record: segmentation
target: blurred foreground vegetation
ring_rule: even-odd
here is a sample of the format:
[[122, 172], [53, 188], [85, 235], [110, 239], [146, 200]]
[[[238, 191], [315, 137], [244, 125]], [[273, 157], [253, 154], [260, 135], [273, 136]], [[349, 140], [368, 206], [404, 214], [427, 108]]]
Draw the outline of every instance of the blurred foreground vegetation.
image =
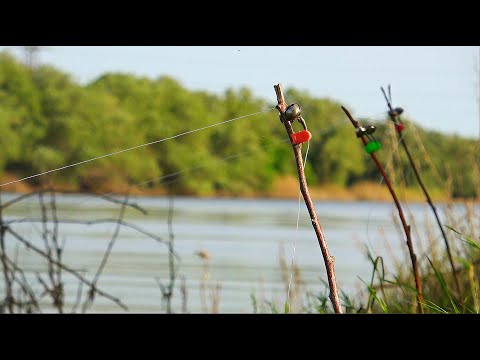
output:
[[[480, 288], [479, 284], [480, 258], [480, 245], [478, 208], [471, 202], [463, 202], [457, 209], [450, 203], [445, 206], [446, 223], [454, 226], [444, 224], [452, 251], [456, 272], [460, 288], [456, 288], [453, 274], [449, 264], [447, 254], [436, 229], [428, 226], [422, 232], [414, 226], [414, 232], [428, 237], [428, 245], [423, 248], [417, 238], [419, 268], [424, 298], [423, 307], [425, 314], [480, 314]], [[417, 312], [415, 283], [408, 253], [405, 246], [403, 257], [398, 258], [389, 253], [390, 260], [376, 255], [367, 248], [366, 254], [372, 265], [371, 275], [367, 278], [358, 278], [363, 283], [357, 293], [347, 293], [340, 290], [341, 303], [345, 313], [389, 313], [412, 314]], [[285, 258], [280, 257], [280, 266], [287, 294], [290, 270], [293, 272], [290, 296], [290, 308], [285, 300], [285, 306], [280, 302], [270, 301], [259, 302], [255, 293], [252, 294], [252, 305], [255, 312], [272, 312], [276, 313], [289, 312], [324, 313], [334, 313], [329, 297], [329, 288], [324, 276], [321, 280], [323, 286], [315, 290], [307, 289], [303, 282], [299, 267], [289, 268]], [[398, 235], [402, 237], [402, 230], [397, 227]], [[385, 265], [393, 259], [393, 265]], [[391, 219], [396, 221], [395, 214]]]
[[[27, 66], [7, 52], [2, 52], [0, 58], [0, 176], [18, 178], [167, 137], [183, 132], [273, 107], [276, 100], [272, 85], [272, 98], [267, 100], [257, 97], [247, 88], [229, 89], [220, 95], [186, 89], [176, 80], [167, 76], [151, 79], [128, 74], [108, 73], [83, 86], [75, 82], [71, 76], [49, 65], [43, 65], [33, 68]], [[109, 189], [135, 184], [156, 189], [170, 181], [175, 194], [200, 195], [262, 193], [270, 190], [278, 176], [297, 176], [290, 146], [283, 142], [287, 136], [275, 110], [210, 129], [111, 157], [30, 180], [30, 184], [48, 183], [55, 186], [63, 185], [75, 190], [98, 191], [108, 185]], [[378, 182], [379, 176], [374, 164], [363, 150], [338, 102], [330, 99], [316, 98], [303, 91], [291, 88], [286, 90], [286, 101], [301, 103], [304, 116], [313, 135], [308, 159], [307, 174], [311, 185], [331, 184], [344, 188], [360, 182]], [[449, 194], [455, 197], [478, 197], [478, 158], [474, 149], [476, 141], [425, 130], [407, 124], [409, 147], [419, 161], [423, 178], [429, 189], [443, 189], [448, 185]], [[384, 145], [378, 156], [384, 163], [388, 162], [393, 148], [391, 126], [384, 118], [379, 121], [376, 136]], [[416, 184], [404, 154], [400, 151], [391, 168], [397, 169], [407, 187]]]

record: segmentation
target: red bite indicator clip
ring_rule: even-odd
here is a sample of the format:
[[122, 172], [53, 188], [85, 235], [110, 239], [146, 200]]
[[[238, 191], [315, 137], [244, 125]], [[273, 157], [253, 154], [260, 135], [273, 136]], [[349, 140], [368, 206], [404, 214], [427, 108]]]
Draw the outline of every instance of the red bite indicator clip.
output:
[[294, 145], [295, 145], [309, 141], [311, 139], [312, 135], [308, 130], [304, 130], [297, 133], [294, 133], [290, 135], [292, 141]]
[[403, 124], [397, 123], [396, 122], [395, 127], [397, 131], [398, 132], [400, 133], [401, 132], [405, 129], [405, 125]]

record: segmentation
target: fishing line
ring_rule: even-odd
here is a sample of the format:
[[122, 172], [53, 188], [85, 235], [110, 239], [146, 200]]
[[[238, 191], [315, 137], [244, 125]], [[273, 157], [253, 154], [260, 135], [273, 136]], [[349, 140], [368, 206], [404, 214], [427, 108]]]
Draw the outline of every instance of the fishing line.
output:
[[[199, 169], [209, 167], [201, 163], [200, 165], [170, 173], [162, 176], [143, 181], [131, 186], [143, 186], [149, 183], [152, 183], [156, 181], [161, 180], [157, 185], [170, 184], [180, 181], [180, 177], [187, 173], [194, 171]], [[231, 160], [245, 156], [254, 155], [258, 149], [254, 149], [256, 150], [242, 152], [234, 154], [221, 158], [217, 159], [217, 161], [222, 162], [227, 162]], [[338, 121], [328, 128], [315, 134], [324, 135], [330, 132], [334, 129], [340, 126], [346, 126], [344, 121]], [[286, 142], [291, 141], [287, 137], [286, 139], [273, 142], [264, 146], [262, 145], [260, 149], [267, 149], [273, 146]], [[181, 175], [169, 181], [165, 179], [171, 178], [177, 176], [177, 175]], [[112, 192], [108, 193], [104, 193], [104, 195], [110, 195], [114, 193]], [[308, 142], [307, 146], [310, 147], [310, 142]], [[96, 196], [102, 196], [100, 195], [93, 195]]]
[[[173, 184], [181, 180], [183, 176], [189, 173], [204, 168], [213, 167], [216, 165], [210, 165], [207, 160], [199, 165], [176, 171], [163, 175], [145, 180], [129, 185], [127, 191], [136, 186], [142, 186], [159, 181], [157, 185]], [[226, 156], [222, 158], [218, 158], [215, 160], [224, 164], [232, 160], [246, 156], [254, 155], [258, 150], [265, 149], [291, 140], [287, 137], [286, 139], [275, 141], [269, 144], [261, 145], [260, 148], [241, 152]], [[75, 206], [81, 205], [98, 198], [106, 197], [117, 194], [113, 191], [107, 191], [99, 194], [88, 194], [89, 198], [78, 201], [73, 204]], [[344, 121], [340, 120], [324, 130], [316, 133], [316, 135], [324, 135], [339, 127], [348, 125]], [[24, 217], [19, 220], [13, 220], [9, 223], [13, 223], [17, 221], [21, 221], [27, 219]], [[265, 136], [260, 138], [266, 138]]]
[[[188, 173], [192, 171], [207, 167], [202, 164], [200, 165], [170, 173], [159, 177], [144, 181], [132, 186], [142, 186], [147, 184], [158, 180], [162, 180], [182, 174]], [[242, 152], [227, 156], [216, 160], [223, 162], [227, 161], [247, 155], [253, 155], [257, 150]], [[340, 126], [345, 126], [344, 121], [339, 121], [323, 131], [315, 133], [319, 135], [324, 135], [330, 132], [334, 129]], [[260, 148], [266, 149], [272, 146], [287, 142], [291, 139], [287, 138], [283, 140], [277, 141]], [[162, 181], [158, 183], [159, 185], [166, 184], [170, 184], [178, 181], [181, 179], [177, 178], [170, 181]], [[307, 147], [310, 147], [310, 142], [308, 142]], [[105, 195], [114, 194], [112, 193], [108, 193]]]
[[[158, 185], [172, 184], [181, 180], [181, 177], [193, 171], [212, 166], [207, 162], [193, 167], [171, 173], [158, 177], [153, 178], [137, 183], [131, 184], [126, 191], [130, 191], [135, 186], [141, 186], [161, 180]], [[223, 165], [231, 161], [246, 156], [255, 155], [256, 152], [262, 149], [266, 149], [291, 140], [287, 138], [282, 140], [273, 142], [273, 143], [264, 145], [260, 148], [242, 152], [226, 156], [216, 160], [223, 163], [219, 165]], [[89, 197], [74, 203], [70, 206], [77, 208], [81, 205], [83, 205], [97, 199], [105, 198], [111, 195], [115, 195], [115, 192], [105, 192], [100, 194], [89, 194]], [[9, 224], [25, 222], [29, 217], [21, 217], [23, 218], [6, 221]], [[35, 223], [31, 223], [40, 235], [41, 231]], [[32, 211], [32, 205], [28, 205], [29, 210], [28, 212], [31, 217]], [[129, 201], [129, 205], [135, 205], [137, 204]]]
[[[183, 176], [189, 173], [204, 168], [213, 167], [216, 165], [211, 165], [207, 161], [196, 166], [189, 168], [173, 172], [129, 185], [126, 191], [130, 191], [134, 186], [142, 186], [159, 181], [158, 185], [172, 184], [180, 181]], [[215, 160], [224, 164], [228, 162], [245, 156], [254, 155], [258, 150], [267, 148], [289, 141], [289, 139], [284, 139], [270, 144], [264, 145], [259, 149], [255, 149], [250, 151], [246, 151], [226, 156], [224, 157]], [[110, 190], [110, 192], [105, 192], [98, 194], [87, 194], [89, 197], [74, 203], [70, 206], [78, 207], [96, 199], [104, 198], [118, 194]], [[25, 221], [27, 217], [8, 221], [8, 224]], [[32, 207], [29, 203], [28, 207], [30, 215], [32, 212]], [[128, 203], [132, 205], [132, 202]]]
[[[293, 277], [294, 267], [294, 262], [296, 254], [296, 245], [298, 236], [299, 222], [300, 216], [301, 194], [301, 189], [299, 189], [298, 202], [297, 218], [296, 225], [296, 229], [294, 239], [293, 247], [293, 251], [290, 270], [290, 274], [287, 293], [288, 305], [288, 313], [291, 313], [291, 286]], [[307, 143], [307, 147], [305, 155], [303, 162], [304, 172], [305, 168], [309, 150], [310, 144], [310, 139]], [[304, 119], [305, 130], [307, 130], [306, 122]]]
[[[196, 170], [207, 167], [206, 165], [202, 164], [196, 166], [167, 174], [146, 180], [130, 185], [128, 191], [134, 186], [143, 186], [160, 180], [159, 185], [171, 184], [180, 181], [184, 175]], [[251, 151], [246, 151], [226, 156], [217, 160], [225, 165], [225, 163], [242, 157], [254, 155], [257, 150], [265, 149], [291, 140], [287, 137], [286, 139], [274, 142], [270, 144], [264, 145], [259, 149], [255, 149]], [[98, 198], [105, 197], [116, 194], [112, 192], [105, 192], [101, 194], [89, 194], [90, 197], [75, 203], [71, 206], [77, 207], [80, 205], [84, 204]], [[329, 133], [340, 126], [346, 126], [344, 122], [339, 120], [331, 126], [317, 133], [319, 135], [323, 135]], [[27, 220], [29, 217], [23, 217], [19, 219], [13, 219], [7, 222], [10, 224]], [[27, 202], [28, 213], [31, 215], [33, 210], [33, 203]], [[41, 231], [35, 223], [32, 223], [37, 233], [41, 234]], [[304, 167], [306, 163], [306, 159], [305, 157]]]
[[[158, 185], [174, 183], [181, 180], [181, 177], [190, 172], [207, 167], [201, 163], [200, 165], [170, 173], [162, 176], [146, 180], [130, 185], [129, 189], [134, 186], [141, 186], [160, 180]], [[253, 155], [258, 150], [265, 149], [291, 140], [287, 138], [263, 146], [259, 149], [255, 149], [251, 151], [246, 151], [226, 156], [217, 160], [225, 163], [232, 160], [248, 155]], [[318, 135], [324, 135], [331, 132], [338, 127], [347, 126], [343, 120], [339, 120], [327, 128], [322, 131], [317, 132]], [[83, 204], [97, 198], [99, 198], [114, 194], [114, 192], [105, 192], [101, 194], [89, 194], [93, 197], [85, 199], [74, 204], [76, 206]], [[308, 142], [304, 162], [304, 168], [306, 165], [310, 143], [310, 142]], [[26, 220], [26, 217], [21, 219], [12, 220], [8, 222], [9, 224]], [[294, 262], [296, 249], [296, 240], [295, 238], [294, 247], [294, 254], [292, 260], [292, 270]], [[296, 235], [298, 235], [299, 219], [299, 212], [298, 210], [297, 219], [297, 230]], [[289, 289], [290, 290], [293, 273], [292, 271], [290, 278]], [[300, 209], [301, 193], [299, 193], [299, 211]], [[261, 112], [266, 112], [272, 110], [272, 108]], [[219, 123], [207, 127], [211, 127], [221, 124]], [[259, 113], [253, 113], [255, 114], [246, 115], [241, 118]], [[236, 118], [228, 121], [232, 121], [240, 118]], [[36, 230], [40, 233], [40, 228]], [[182, 134], [174, 136], [178, 137]], [[26, 179], [16, 180], [19, 181]], [[194, 131], [200, 131], [198, 129]]]
[[274, 107], [268, 109], [245, 115], [235, 118], [227, 120], [217, 123], [180, 133], [176, 135], [135, 146], [103, 155], [71, 164], [54, 169], [28, 176], [21, 179], [8, 182], [0, 185], [1, 187], [44, 175], [54, 172], [77, 166], [83, 164], [129, 151], [140, 148], [170, 140], [196, 132], [231, 122], [258, 114], [265, 113], [276, 108]]
[[[293, 247], [293, 253], [291, 262], [290, 275], [287, 294], [288, 300], [288, 309], [290, 314], [291, 312], [291, 296], [290, 298], [291, 291], [291, 287], [293, 276], [294, 266], [294, 262], [296, 254], [296, 245], [298, 236], [299, 222], [300, 216], [301, 194], [301, 190], [299, 190], [298, 205], [297, 215], [296, 228]], [[308, 141], [307, 144], [307, 148], [304, 160], [304, 169], [306, 164], [308, 153], [310, 145], [310, 141]]]
[[[129, 151], [140, 148], [181, 137], [185, 135], [204, 130], [231, 122], [241, 119], [270, 111], [276, 108], [274, 107], [268, 109], [245, 115], [235, 118], [227, 120], [217, 123], [181, 133], [173, 136], [161, 139], [144, 144], [139, 145], [93, 158], [47, 171], [29, 176], [25, 177], [21, 179], [5, 183], [0, 185], [1, 187], [44, 175], [76, 166], [97, 160]], [[41, 231], [34, 223], [33, 226], [37, 232], [41, 233]], [[27, 218], [22, 218], [24, 219], [10, 221], [15, 222], [24, 220]], [[29, 213], [31, 213], [31, 208], [32, 207], [28, 206]]]
[[[296, 229], [294, 238], [293, 251], [290, 269], [290, 274], [287, 293], [287, 297], [288, 309], [289, 313], [291, 313], [291, 285], [293, 280], [294, 264], [295, 259], [296, 255], [296, 247], [298, 236], [299, 223], [300, 215], [301, 195], [301, 191], [299, 188], [298, 205], [297, 216]], [[323, 131], [316, 134], [320, 134], [324, 135], [339, 127], [346, 126], [348, 125], [342, 119], [333, 124]], [[306, 165], [310, 144], [310, 140], [307, 143], [307, 149], [305, 155], [304, 162], [303, 160], [304, 171]]]

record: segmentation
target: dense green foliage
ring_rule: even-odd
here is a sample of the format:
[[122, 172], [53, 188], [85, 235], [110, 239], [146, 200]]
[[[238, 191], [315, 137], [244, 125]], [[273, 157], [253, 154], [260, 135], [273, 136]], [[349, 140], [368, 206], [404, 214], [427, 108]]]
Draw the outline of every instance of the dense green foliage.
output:
[[[201, 91], [190, 91], [169, 76], [152, 79], [117, 73], [105, 74], [86, 86], [79, 85], [69, 75], [45, 64], [32, 70], [7, 53], [0, 53], [0, 152], [0, 175], [9, 172], [21, 177], [166, 137], [272, 107], [275, 99], [272, 87], [272, 97], [269, 101], [257, 97], [247, 88], [226, 90], [221, 96]], [[152, 186], [169, 183], [177, 193], [192, 194], [211, 194], [222, 192], [237, 194], [269, 190], [276, 176], [295, 173], [294, 161], [290, 148], [285, 141], [286, 135], [275, 110], [168, 141], [103, 159], [32, 180], [32, 182], [57, 182], [68, 183], [81, 189], [93, 190], [102, 183], [137, 184]], [[338, 102], [328, 99], [318, 99], [302, 91], [286, 89], [286, 100], [301, 103], [304, 116], [313, 135], [308, 160], [307, 174], [311, 184], [332, 183], [345, 186], [360, 180], [378, 181], [379, 176], [370, 158], [363, 150]], [[419, 134], [439, 174], [435, 175], [419, 150], [417, 141], [412, 136], [409, 140], [411, 150], [419, 161], [427, 185], [443, 188], [445, 179], [452, 178], [453, 194], [460, 196], [474, 196], [476, 187], [471, 167], [479, 160], [474, 150], [475, 141], [419, 129]], [[387, 131], [387, 122], [383, 119], [375, 136], [382, 141], [384, 150], [379, 153], [381, 160], [387, 163], [392, 147]], [[414, 180], [403, 153], [399, 153], [407, 184], [414, 184]], [[162, 179], [155, 182], [146, 182], [152, 179]], [[294, 129], [302, 129], [298, 123]]]

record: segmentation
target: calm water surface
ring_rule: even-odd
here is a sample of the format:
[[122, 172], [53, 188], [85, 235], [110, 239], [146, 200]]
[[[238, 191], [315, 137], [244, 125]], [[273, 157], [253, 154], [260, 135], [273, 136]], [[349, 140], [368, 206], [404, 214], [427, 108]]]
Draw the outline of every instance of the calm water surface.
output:
[[[326, 280], [322, 256], [303, 201], [301, 207], [299, 227], [296, 231], [298, 202], [294, 200], [248, 199], [205, 199], [176, 197], [174, 203], [173, 228], [175, 239], [175, 248], [181, 259], [179, 273], [186, 279], [188, 312], [202, 312], [200, 281], [208, 270], [210, 284], [220, 283], [220, 313], [248, 313], [253, 311], [251, 297], [253, 291], [259, 300], [277, 301], [278, 305], [285, 301], [286, 293], [279, 262], [279, 255], [282, 248], [289, 265], [293, 254], [293, 245], [296, 240], [295, 262], [299, 265], [305, 288], [315, 293], [323, 289], [321, 279]], [[354, 295], [361, 286], [360, 278], [367, 280], [371, 273], [371, 266], [365, 254], [367, 246], [376, 254], [390, 258], [392, 254], [403, 260], [405, 246], [391, 215], [396, 214], [393, 204], [370, 202], [325, 202], [316, 201], [315, 205], [331, 252], [336, 258], [335, 266], [339, 288]], [[104, 290], [121, 299], [132, 312], [164, 312], [156, 277], [166, 282], [168, 278], [168, 252], [166, 246], [132, 229], [122, 228], [98, 285]], [[71, 267], [84, 271], [87, 278], [93, 277], [115, 228], [115, 223], [90, 225], [72, 224], [59, 224], [60, 241], [65, 241], [64, 262]], [[99, 198], [85, 195], [57, 195], [58, 219], [83, 220], [113, 219], [119, 216], [120, 207]], [[166, 197], [137, 197], [130, 199], [149, 211], [147, 216], [131, 208], [127, 211], [124, 220], [168, 240], [167, 218], [169, 202]], [[4, 214], [4, 220], [40, 217], [38, 197], [32, 197], [8, 208]], [[410, 204], [409, 222], [414, 221], [418, 229], [416, 236], [425, 237], [427, 225], [432, 225], [434, 220], [426, 204]], [[32, 275], [37, 271], [45, 273], [45, 265], [37, 255], [21, 246], [18, 250], [18, 262]], [[41, 223], [19, 223], [10, 225], [37, 246], [43, 247]], [[118, 306], [98, 296], [90, 312], [124, 312]], [[66, 275], [67, 310], [71, 308], [77, 294], [78, 282]], [[174, 311], [179, 312], [182, 306], [179, 286], [175, 286]], [[205, 264], [195, 253], [200, 250], [210, 253], [209, 270], [205, 269]], [[7, 245], [12, 251], [17, 241], [7, 235]], [[2, 201], [6, 202], [16, 195], [3, 193]], [[427, 245], [423, 243], [415, 246], [419, 255]], [[2, 276], [0, 292], [4, 292]], [[206, 291], [206, 297], [209, 302], [210, 291]]]

